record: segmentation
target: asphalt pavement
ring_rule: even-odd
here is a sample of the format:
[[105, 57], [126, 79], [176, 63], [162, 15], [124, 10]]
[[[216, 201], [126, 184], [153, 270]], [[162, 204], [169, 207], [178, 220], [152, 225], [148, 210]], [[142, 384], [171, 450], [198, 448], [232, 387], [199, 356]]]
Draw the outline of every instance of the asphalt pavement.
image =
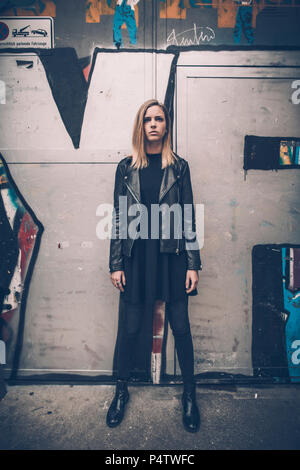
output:
[[143, 385], [133, 384], [129, 386], [130, 398], [124, 419], [120, 426], [112, 429], [107, 427], [105, 421], [107, 411], [114, 393], [114, 385], [15, 385], [7, 386], [7, 393], [0, 402], [0, 450], [15, 450], [109, 450], [227, 450], [300, 450], [300, 384], [240, 386], [219, 385], [197, 385], [197, 400], [200, 410], [201, 422], [200, 431], [192, 435], [183, 428], [181, 416], [181, 403], [182, 385]]

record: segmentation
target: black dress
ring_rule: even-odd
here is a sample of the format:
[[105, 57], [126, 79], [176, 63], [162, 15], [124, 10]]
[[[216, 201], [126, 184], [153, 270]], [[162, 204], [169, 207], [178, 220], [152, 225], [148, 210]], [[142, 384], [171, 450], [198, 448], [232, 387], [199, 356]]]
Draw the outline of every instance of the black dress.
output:
[[120, 295], [126, 302], [137, 303], [153, 303], [157, 300], [162, 300], [168, 302], [187, 299], [187, 295], [197, 295], [197, 289], [193, 290], [190, 294], [186, 294], [185, 286], [187, 266], [187, 259], [185, 250], [179, 254], [165, 253], [160, 253], [160, 244], [159, 239], [151, 239], [151, 204], [158, 204], [160, 187], [163, 174], [161, 153], [157, 154], [147, 154], [149, 161], [148, 166], [139, 170], [140, 178], [141, 202], [147, 207], [148, 213], [148, 231], [149, 235], [147, 239], [139, 238], [135, 240], [132, 251], [131, 257], [124, 256], [124, 268], [126, 283], [124, 290]]

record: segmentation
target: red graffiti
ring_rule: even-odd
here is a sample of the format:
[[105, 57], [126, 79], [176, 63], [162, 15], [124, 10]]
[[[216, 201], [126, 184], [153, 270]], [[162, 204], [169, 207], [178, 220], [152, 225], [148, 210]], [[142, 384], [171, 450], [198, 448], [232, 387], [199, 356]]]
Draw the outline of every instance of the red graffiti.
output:
[[83, 69], [83, 73], [86, 81], [90, 80], [89, 79], [89, 76], [91, 68], [91, 64], [89, 64]]
[[155, 353], [160, 353], [162, 352], [162, 348], [164, 329], [164, 302], [157, 302], [154, 314], [153, 327], [153, 345], [152, 352]]
[[35, 241], [37, 232], [37, 228], [29, 214], [25, 213], [23, 218], [21, 224], [18, 236], [19, 244], [21, 251], [21, 277], [23, 281], [26, 270], [28, 260], [34, 246]]

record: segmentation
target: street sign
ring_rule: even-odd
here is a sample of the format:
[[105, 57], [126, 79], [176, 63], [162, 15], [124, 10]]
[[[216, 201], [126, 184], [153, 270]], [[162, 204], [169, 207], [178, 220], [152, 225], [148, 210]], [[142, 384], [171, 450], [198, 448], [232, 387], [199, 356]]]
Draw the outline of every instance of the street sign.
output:
[[29, 16], [31, 17], [0, 17], [0, 48], [45, 48], [49, 49], [54, 47], [53, 21], [53, 17]]

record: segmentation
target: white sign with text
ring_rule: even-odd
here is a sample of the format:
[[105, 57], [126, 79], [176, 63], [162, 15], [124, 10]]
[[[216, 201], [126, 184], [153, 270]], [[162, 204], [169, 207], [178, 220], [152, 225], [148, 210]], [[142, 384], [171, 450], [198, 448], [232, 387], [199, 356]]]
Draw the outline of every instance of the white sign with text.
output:
[[54, 48], [53, 19], [52, 17], [38, 17], [30, 16], [28, 17], [0, 17], [0, 48], [45, 48], [47, 49]]

